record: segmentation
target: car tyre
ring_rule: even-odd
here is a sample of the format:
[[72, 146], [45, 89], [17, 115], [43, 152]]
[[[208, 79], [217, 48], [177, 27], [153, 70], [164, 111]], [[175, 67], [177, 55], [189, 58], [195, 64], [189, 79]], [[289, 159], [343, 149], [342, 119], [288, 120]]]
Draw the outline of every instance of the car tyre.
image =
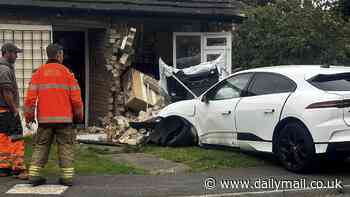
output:
[[298, 173], [302, 172], [306, 172], [310, 171], [312, 165], [315, 158], [315, 149], [314, 144], [312, 138], [307, 129], [303, 124], [296, 122], [292, 122], [294, 123], [289, 123], [283, 127], [278, 136], [277, 141], [277, 156], [279, 160], [287, 170]]

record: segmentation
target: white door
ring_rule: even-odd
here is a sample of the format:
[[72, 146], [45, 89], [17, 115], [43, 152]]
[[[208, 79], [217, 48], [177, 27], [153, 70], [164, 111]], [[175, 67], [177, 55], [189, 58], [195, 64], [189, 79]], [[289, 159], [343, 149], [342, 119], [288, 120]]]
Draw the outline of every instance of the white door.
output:
[[232, 38], [231, 33], [207, 33], [204, 37], [204, 46], [203, 53], [204, 53], [202, 61], [204, 62], [211, 61], [217, 59], [221, 54], [225, 55], [225, 60], [226, 68], [225, 72], [227, 72], [227, 75], [231, 73], [232, 63]]
[[281, 75], [265, 73], [257, 73], [253, 78], [252, 82], [248, 90], [248, 96], [241, 99], [237, 107], [237, 112], [236, 119], [238, 135], [238, 140], [245, 141], [271, 141], [272, 139], [274, 129], [278, 122], [284, 105], [290, 94], [294, 91], [296, 87], [295, 83], [286, 77]]
[[235, 109], [237, 104], [241, 98], [241, 95], [249, 82], [252, 74], [241, 74], [232, 77], [221, 82], [207, 92], [198, 102], [196, 106], [196, 116], [201, 132], [200, 139], [202, 144], [214, 144], [230, 146], [237, 146], [236, 128], [235, 121]]

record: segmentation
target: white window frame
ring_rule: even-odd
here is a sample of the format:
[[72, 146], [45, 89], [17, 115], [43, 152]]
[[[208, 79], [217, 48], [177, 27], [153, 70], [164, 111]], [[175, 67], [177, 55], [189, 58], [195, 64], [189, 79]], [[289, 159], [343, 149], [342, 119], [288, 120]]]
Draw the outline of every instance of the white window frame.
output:
[[[176, 69], [177, 68], [176, 55], [176, 38], [179, 36], [200, 36], [201, 40], [201, 62], [205, 62], [206, 60], [206, 56], [209, 54], [220, 54], [224, 52], [226, 52], [227, 71], [228, 70], [231, 74], [232, 60], [232, 36], [231, 32], [173, 32], [173, 65]], [[225, 46], [207, 46], [207, 39], [210, 38], [226, 38], [226, 42], [227, 42]]]
[[[0, 24], [0, 29], [3, 30], [21, 30], [38, 31], [50, 31], [52, 32], [52, 25], [29, 25], [11, 24]], [[52, 38], [52, 34], [51, 35], [51, 40]]]
[[201, 40], [201, 62], [203, 62], [203, 33], [201, 32], [173, 32], [173, 65], [176, 69], [177, 68], [176, 57], [177, 53], [176, 55], [176, 37], [179, 36], [200, 36]]
[[[49, 40], [44, 40], [46, 41], [50, 41], [47, 43], [51, 43], [53, 38], [53, 32], [52, 25], [35, 25], [15, 24], [0, 24], [0, 30], [5, 31], [15, 32], [16, 31], [29, 31], [27, 32], [34, 31], [45, 31], [49, 32], [50, 35]], [[24, 82], [30, 78], [25, 78], [25, 74], [24, 72], [22, 78], [20, 78], [24, 81], [20, 84], [25, 86], [21, 87], [21, 91], [22, 91], [28, 87], [26, 87], [28, 84]], [[19, 55], [17, 61], [21, 61], [20, 60], [24, 61], [25, 57], [24, 55]], [[45, 62], [47, 58], [46, 53], [42, 53], [41, 58], [42, 58]], [[31, 69], [34, 69], [41, 65], [33, 65]], [[26, 70], [28, 71], [28, 68], [25, 68], [23, 64], [23, 72]], [[23, 100], [21, 100], [21, 108], [24, 105]], [[13, 41], [19, 41], [21, 40], [16, 40], [14, 39], [19, 39], [14, 37], [13, 36]], [[22, 95], [20, 99], [24, 99], [25, 95]], [[22, 37], [23, 41], [21, 42], [24, 43], [26, 39]], [[25, 45], [22, 45], [23, 49], [25, 49]], [[35, 60], [34, 56], [30, 57], [34, 60]], [[18, 71], [16, 66], [16, 72]], [[18, 80], [17, 78], [17, 82], [20, 83]], [[42, 47], [41, 50], [43, 50]], [[23, 94], [23, 92], [20, 93]]]

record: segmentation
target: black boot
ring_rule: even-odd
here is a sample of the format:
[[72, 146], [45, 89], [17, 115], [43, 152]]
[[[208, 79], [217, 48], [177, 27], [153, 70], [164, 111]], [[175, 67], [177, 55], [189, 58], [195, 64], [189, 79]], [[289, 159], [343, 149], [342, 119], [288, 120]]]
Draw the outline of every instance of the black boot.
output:
[[66, 186], [70, 186], [68, 187], [73, 186], [73, 181], [74, 180], [70, 179], [59, 178], [59, 184]]
[[37, 186], [42, 185], [46, 183], [46, 179], [42, 177], [38, 176], [32, 176], [30, 177], [29, 178], [29, 184], [31, 184], [33, 186]]

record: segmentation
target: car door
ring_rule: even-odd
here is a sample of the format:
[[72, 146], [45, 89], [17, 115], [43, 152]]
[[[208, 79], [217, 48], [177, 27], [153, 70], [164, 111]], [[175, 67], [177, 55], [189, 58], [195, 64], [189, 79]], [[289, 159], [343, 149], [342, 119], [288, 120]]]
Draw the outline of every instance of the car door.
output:
[[212, 88], [206, 93], [201, 98], [196, 105], [196, 118], [199, 125], [201, 131], [200, 134], [201, 143], [206, 144], [214, 144], [230, 146], [237, 146], [236, 135], [236, 130], [234, 118], [234, 113], [236, 106], [239, 101], [244, 89], [247, 87], [252, 75], [253, 74], [247, 73], [245, 74], [239, 74], [222, 81]]
[[247, 92], [247, 96], [242, 98], [237, 106], [236, 113], [236, 123], [238, 134], [238, 140], [255, 141], [272, 141], [273, 131], [279, 120], [284, 105], [289, 96], [296, 88], [296, 84], [290, 79], [282, 75], [273, 73], [256, 73], [253, 78], [250, 84]]

